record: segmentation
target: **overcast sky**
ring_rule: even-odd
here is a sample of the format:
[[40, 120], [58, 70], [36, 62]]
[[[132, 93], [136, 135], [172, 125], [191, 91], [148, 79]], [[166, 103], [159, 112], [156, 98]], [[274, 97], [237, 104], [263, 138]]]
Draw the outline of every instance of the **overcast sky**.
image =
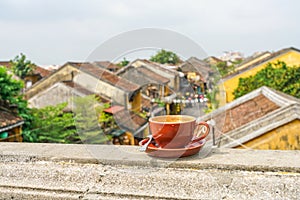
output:
[[149, 27], [169, 29], [185, 35], [200, 45], [208, 55], [220, 56], [225, 51], [240, 51], [247, 56], [257, 51], [276, 51], [282, 48], [293, 46], [300, 49], [300, 0], [294, 0], [190, 0], [184, 0], [180, 1], [170, 0], [79, 0], [0, 0], [0, 60], [10, 60], [20, 53], [24, 53], [30, 60], [39, 65], [62, 64], [68, 61], [84, 61], [94, 49], [112, 37], [127, 31]]

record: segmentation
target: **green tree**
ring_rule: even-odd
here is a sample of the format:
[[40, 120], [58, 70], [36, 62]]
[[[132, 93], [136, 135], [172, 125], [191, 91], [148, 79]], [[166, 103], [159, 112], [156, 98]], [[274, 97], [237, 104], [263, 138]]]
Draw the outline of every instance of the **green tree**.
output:
[[36, 142], [59, 143], [76, 143], [80, 142], [75, 125], [72, 113], [67, 113], [62, 110], [67, 106], [67, 103], [63, 103], [55, 106], [47, 106], [43, 108], [39, 109], [33, 108], [32, 112], [34, 119], [31, 128], [32, 128], [31, 133], [31, 142]]
[[[99, 118], [98, 120], [100, 124], [101, 128], [105, 129], [111, 129], [116, 128], [116, 123], [114, 119], [112, 114], [105, 113], [104, 110], [105, 109], [110, 107], [110, 104], [108, 103], [106, 103], [101, 106], [97, 108], [97, 113], [99, 113]], [[111, 130], [107, 131], [109, 132]]]
[[33, 118], [32, 116], [27, 102], [24, 98], [21, 92], [21, 91], [24, 86], [23, 82], [21, 81], [16, 80], [12, 78], [12, 75], [8, 74], [8, 73], [5, 67], [0, 67], [0, 104], [5, 105], [3, 106], [16, 105], [17, 107], [19, 117], [20, 115], [24, 120], [25, 122], [23, 126], [23, 135], [24, 141], [27, 141], [30, 134], [30, 129]]
[[151, 56], [150, 61], [151, 61], [163, 64], [173, 64], [175, 65], [179, 63], [180, 62], [180, 58], [174, 53], [170, 51], [167, 51], [163, 49], [159, 51], [153, 56]]
[[207, 90], [206, 96], [208, 100], [208, 105], [206, 109], [203, 111], [206, 113], [212, 112], [212, 111], [217, 109], [219, 106], [219, 101], [217, 97], [218, 96], [220, 92], [219, 90], [218, 83], [220, 80], [222, 76], [219, 71], [217, 66], [212, 66], [213, 72], [214, 72], [209, 79], [209, 81], [211, 81], [212, 88], [208, 91]]
[[85, 143], [94, 144], [99, 144], [106, 143], [111, 140], [111, 135], [106, 135], [105, 127], [102, 126], [102, 123], [109, 123], [109, 119], [112, 120], [111, 118], [107, 119], [103, 112], [103, 110], [107, 107], [106, 104], [100, 104], [98, 98], [94, 95], [90, 95], [85, 97], [78, 97], [74, 99], [74, 108], [76, 123], [76, 127], [81, 140]]
[[216, 68], [219, 72], [222, 77], [223, 77], [234, 71], [235, 67], [234, 65], [227, 66], [227, 63], [224, 61], [220, 62], [218, 62], [215, 67], [216, 67]]
[[118, 66], [123, 67], [128, 65], [130, 61], [129, 61], [124, 57], [122, 61], [117, 64]]
[[26, 78], [25, 77], [33, 72], [35, 68], [35, 63], [34, 65], [31, 61], [27, 60], [25, 55], [21, 53], [19, 57], [19, 55], [14, 58], [14, 59], [10, 61], [12, 66], [12, 70], [14, 74], [18, 76], [22, 79]]
[[233, 93], [236, 98], [240, 97], [254, 90], [263, 86], [267, 86], [274, 89], [285, 93], [295, 97], [300, 98], [300, 66], [291, 66], [293, 67], [287, 66], [283, 61], [279, 61], [275, 63], [268, 63], [266, 67], [257, 73], [256, 75], [245, 78], [240, 78], [238, 86]]
[[8, 74], [8, 73], [5, 67], [0, 66], [0, 99], [3, 101], [7, 101], [11, 104], [19, 102], [17, 101], [23, 98], [21, 94], [21, 91], [24, 85], [23, 86], [23, 82], [16, 80], [12, 78], [12, 75]]

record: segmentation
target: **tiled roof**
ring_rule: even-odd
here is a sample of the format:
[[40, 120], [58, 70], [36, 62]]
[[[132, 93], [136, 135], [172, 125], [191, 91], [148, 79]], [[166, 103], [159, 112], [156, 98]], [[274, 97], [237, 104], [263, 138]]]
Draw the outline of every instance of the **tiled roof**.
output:
[[96, 94], [86, 88], [82, 87], [81, 85], [77, 84], [72, 81], [63, 81], [62, 83], [69, 87], [70, 87], [75, 90], [85, 95], [91, 95], [95, 94], [99, 99], [101, 102], [106, 103], [110, 102], [111, 101], [110, 98], [102, 94]]
[[226, 80], [231, 78], [235, 76], [251, 69], [256, 67], [257, 66], [261, 64], [266, 63], [270, 60], [275, 58], [290, 51], [296, 51], [300, 53], [300, 50], [293, 47], [289, 47], [291, 48], [286, 48], [278, 51], [274, 53], [273, 53], [265, 58], [262, 59], [242, 69], [235, 72], [224, 77], [223, 80]]
[[88, 73], [93, 76], [116, 87], [117, 87], [126, 91], [132, 92], [138, 90], [139, 88], [139, 86], [127, 80], [120, 77], [109, 71], [95, 65], [94, 64], [85, 62], [86, 63], [81, 63], [69, 62], [70, 65], [74, 66], [80, 70], [80, 71]]
[[110, 108], [104, 109], [104, 113], [105, 112], [109, 113], [114, 114], [121, 111], [125, 109], [124, 106], [121, 106], [116, 105], [112, 106]]
[[134, 133], [136, 131], [147, 123], [147, 120], [138, 115], [131, 111], [122, 109], [124, 110], [122, 110], [113, 114], [114, 118], [117, 123], [119, 127]]
[[[220, 115], [216, 118], [216, 121], [220, 121], [224, 120], [224, 125], [222, 128], [222, 133], [226, 133], [234, 129], [241, 127], [241, 126], [261, 117], [279, 108], [280, 107], [266, 97], [261, 94], [256, 97], [227, 110], [226, 111], [225, 116]], [[218, 119], [218, 117], [219, 117], [224, 118], [222, 119]]]
[[142, 66], [137, 69], [137, 70], [141, 72], [143, 74], [149, 77], [150, 78], [152, 78], [152, 80], [157, 81], [157, 82], [162, 84], [166, 84], [170, 81], [169, 79], [162, 76]]
[[291, 96], [264, 86], [243, 96], [208, 114], [200, 118], [201, 121], [207, 121], [212, 119], [216, 122], [215, 133], [217, 137], [222, 138], [221, 142], [223, 146], [232, 147], [248, 141], [280, 126], [290, 122], [295, 119], [300, 119], [300, 99]]
[[94, 94], [94, 93], [85, 88], [84, 88], [78, 84], [77, 84], [72, 81], [63, 81], [62, 83], [69, 87], [70, 87], [86, 95], [90, 95]]
[[195, 72], [201, 74], [205, 82], [206, 81], [208, 80], [209, 74], [214, 72], [212, 68], [211, 68], [209, 64], [195, 57], [191, 57], [183, 63], [180, 67], [181, 68], [183, 72]]
[[14, 125], [20, 125], [24, 123], [22, 118], [18, 116], [17, 116], [10, 112], [6, 110], [0, 108], [0, 131], [4, 131], [10, 129], [14, 127]]
[[177, 76], [175, 75], [179, 75], [179, 72], [175, 70], [169, 69], [160, 65], [160, 64], [153, 62], [150, 61], [145, 59], [138, 59], [132, 62], [132, 63], [136, 61], [140, 61], [147, 65], [148, 65], [159, 70], [161, 70], [168, 73]]
[[[39, 74], [43, 77], [47, 76], [48, 75], [52, 72], [50, 71], [48, 71], [48, 70], [36, 65], [34, 70], [33, 73], [34, 74]], [[0, 61], [0, 66], [4, 66], [9, 69], [11, 69], [11, 65], [10, 61]]]
[[36, 65], [34, 72], [32, 73], [36, 74], [40, 74], [42, 78], [43, 77], [47, 76], [52, 73], [50, 72], [52, 71], [49, 71], [41, 67], [37, 66]]
[[143, 66], [135, 68], [136, 67], [130, 66], [126, 66], [128, 67], [125, 67], [118, 72], [117, 75], [122, 77], [141, 86], [151, 83], [163, 84], [163, 85], [167, 84], [170, 80], [150, 70]]
[[210, 72], [214, 71], [213, 70], [207, 62], [206, 64], [206, 62], [199, 59], [195, 57], [190, 57], [190, 58], [183, 63], [182, 63], [181, 67], [184, 67], [186, 65], [193, 65], [191, 66], [195, 69], [200, 69], [202, 68]]
[[213, 61], [217, 63], [220, 62], [224, 62], [222, 60], [214, 56], [210, 56], [204, 59], [204, 61], [208, 63], [212, 64], [212, 60]]
[[151, 108], [151, 102], [150, 98], [143, 97], [145, 96], [143, 95], [142, 94], [141, 102], [142, 106], [147, 108]]
[[93, 62], [100, 67], [105, 68], [103, 69], [108, 69], [109, 71], [113, 71], [115, 72], [121, 68], [121, 67], [112, 63], [108, 61], [95, 61], [97, 62]]
[[4, 66], [9, 69], [11, 68], [11, 64], [10, 61], [0, 61], [0, 66]]

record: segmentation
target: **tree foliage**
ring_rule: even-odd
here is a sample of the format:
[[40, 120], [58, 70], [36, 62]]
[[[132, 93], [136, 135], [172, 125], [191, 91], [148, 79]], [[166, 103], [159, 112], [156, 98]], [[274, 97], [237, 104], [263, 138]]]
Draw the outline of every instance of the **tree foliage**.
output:
[[3, 104], [7, 106], [12, 105], [16, 105], [17, 107], [19, 117], [20, 115], [24, 120], [25, 122], [23, 126], [23, 135], [25, 135], [24, 139], [25, 141], [27, 140], [26, 136], [29, 135], [29, 130], [33, 119], [29, 109], [27, 101], [24, 98], [21, 92], [24, 85], [22, 81], [17, 80], [13, 79], [11, 74], [8, 74], [6, 68], [0, 66], [0, 104]]
[[32, 113], [34, 118], [31, 128], [30, 141], [33, 142], [62, 143], [75, 143], [80, 141], [78, 136], [73, 117], [73, 114], [62, 111], [67, 105], [67, 103], [63, 103], [55, 106], [49, 106], [39, 109], [35, 109], [37, 108], [32, 109]]
[[207, 108], [203, 111], [206, 113], [212, 112], [212, 111], [217, 109], [219, 106], [219, 101], [218, 96], [220, 92], [218, 85], [218, 83], [220, 80], [222, 76], [220, 73], [216, 73], [217, 70], [218, 72], [218, 67], [217, 65], [213, 65], [212, 68], [214, 72], [209, 79], [211, 82], [211, 89], [208, 90], [206, 94], [206, 96], [209, 101], [207, 105]]
[[226, 61], [221, 61], [223, 62], [218, 62], [216, 65], [216, 67], [222, 77], [223, 77], [234, 71], [235, 67], [235, 65], [232, 65], [228, 66]]
[[151, 56], [150, 61], [151, 61], [163, 64], [173, 64], [175, 65], [179, 63], [180, 62], [180, 58], [174, 53], [170, 51], [167, 51], [163, 49], [159, 51], [153, 56]]
[[274, 63], [268, 63], [266, 67], [257, 73], [256, 75], [245, 78], [240, 78], [238, 86], [233, 93], [236, 98], [240, 97], [254, 90], [263, 86], [267, 86], [274, 89], [285, 93], [295, 97], [300, 98], [300, 66], [295, 66], [291, 67], [286, 65], [287, 64], [281, 61]]
[[101, 144], [106, 143], [111, 140], [111, 136], [105, 134], [104, 130], [101, 125], [103, 123], [107, 123], [111, 124], [112, 117], [107, 118], [103, 118], [103, 109], [107, 108], [106, 104], [99, 104], [97, 97], [94, 95], [89, 95], [91, 96], [79, 97], [74, 98], [74, 105], [73, 109], [74, 113], [66, 112], [64, 110], [68, 104], [66, 103], [59, 104], [55, 106], [49, 106], [39, 109], [32, 109], [33, 118], [34, 118], [31, 128], [30, 137], [29, 141], [34, 142], [59, 143], [74, 143], [97, 144]]
[[118, 66], [122, 67], [126, 66], [131, 62], [129, 61], [124, 57], [122, 61], [117, 64]]
[[106, 135], [105, 127], [103, 127], [102, 123], [110, 123], [113, 118], [108, 116], [109, 118], [103, 113], [103, 109], [107, 108], [107, 104], [100, 104], [97, 97], [94, 95], [90, 95], [85, 97], [78, 97], [74, 99], [74, 110], [76, 118], [76, 127], [81, 140], [85, 143], [94, 144], [98, 144], [105, 143], [111, 140], [111, 135]]
[[22, 97], [20, 94], [21, 90], [23, 87], [24, 86], [22, 82], [14, 79], [13, 80], [12, 75], [8, 74], [6, 68], [0, 66], [0, 99], [3, 101], [9, 101], [10, 103], [14, 103], [18, 100], [16, 99], [22, 99]]
[[19, 57], [19, 55], [14, 58], [14, 59], [10, 61], [12, 66], [12, 70], [14, 74], [18, 76], [22, 79], [26, 78], [25, 77], [33, 72], [35, 68], [35, 63], [34, 65], [31, 61], [27, 60], [25, 55], [21, 53]]

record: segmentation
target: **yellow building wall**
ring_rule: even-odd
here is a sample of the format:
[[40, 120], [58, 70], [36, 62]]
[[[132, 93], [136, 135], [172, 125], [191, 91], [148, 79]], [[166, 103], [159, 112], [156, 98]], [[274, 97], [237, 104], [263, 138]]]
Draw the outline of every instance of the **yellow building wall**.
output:
[[141, 101], [142, 95], [141, 97], [141, 92], [139, 91], [135, 96], [133, 100], [131, 110], [136, 112], [140, 112], [142, 104]]
[[[224, 81], [222, 86], [220, 86], [220, 87], [224, 86], [226, 93], [226, 101], [227, 103], [233, 101], [234, 99], [233, 91], [237, 88], [239, 80], [239, 78], [243, 78], [248, 77], [252, 75], [253, 76], [259, 71], [266, 67], [267, 63], [272, 62], [270, 63], [274, 63], [278, 61], [282, 61], [286, 63], [288, 66], [299, 65], [300, 63], [300, 53], [295, 51], [291, 51], [293, 50], [290, 51], [285, 53], [273, 59], [271, 59], [266, 63], [261, 64], [252, 69], [245, 72], [237, 75], [229, 79]], [[221, 106], [224, 105], [223, 101], [222, 103], [221, 101]]]
[[300, 150], [300, 120], [298, 119], [275, 129], [261, 136], [249, 141], [245, 143], [241, 146], [235, 147], [240, 149], [245, 148], [249, 148], [263, 150]]

